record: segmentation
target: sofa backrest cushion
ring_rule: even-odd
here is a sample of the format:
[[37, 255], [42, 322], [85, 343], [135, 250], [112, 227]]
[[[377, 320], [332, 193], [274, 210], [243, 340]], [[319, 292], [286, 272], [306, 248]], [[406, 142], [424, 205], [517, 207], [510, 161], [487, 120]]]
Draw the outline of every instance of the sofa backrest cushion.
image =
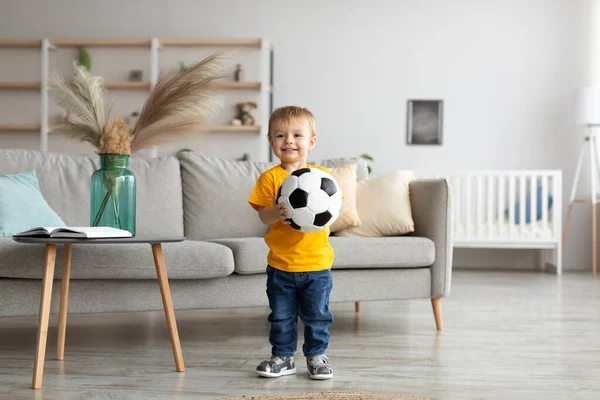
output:
[[248, 204], [248, 199], [256, 181], [261, 174], [276, 165], [272, 163], [262, 163], [243, 161], [230, 161], [214, 157], [208, 157], [192, 152], [180, 152], [178, 156], [181, 164], [185, 235], [188, 239], [197, 240], [216, 238], [231, 238], [257, 236], [264, 236], [269, 228], [260, 221], [256, 213]]
[[[12, 149], [0, 149], [0, 174], [16, 173], [32, 170], [36, 171], [41, 192], [48, 203], [68, 226], [88, 226], [90, 209], [90, 181], [92, 173], [99, 168], [99, 157], [74, 156], [34, 150]], [[130, 159], [128, 168], [136, 175], [136, 235], [183, 235], [183, 218], [181, 180], [178, 160], [174, 157], [165, 157], [146, 159], [134, 156]]]
[[[248, 199], [260, 174], [278, 164], [269, 162], [237, 161], [230, 161], [219, 158], [206, 156], [186, 151], [178, 154], [181, 166], [185, 235], [188, 239], [197, 240], [264, 236], [268, 230], [268, 226], [264, 225], [259, 219], [256, 212], [248, 205]], [[316, 161], [314, 164], [331, 168], [354, 163], [358, 164], [360, 172], [359, 179], [367, 175], [367, 165], [365, 160], [348, 158], [331, 160]]]

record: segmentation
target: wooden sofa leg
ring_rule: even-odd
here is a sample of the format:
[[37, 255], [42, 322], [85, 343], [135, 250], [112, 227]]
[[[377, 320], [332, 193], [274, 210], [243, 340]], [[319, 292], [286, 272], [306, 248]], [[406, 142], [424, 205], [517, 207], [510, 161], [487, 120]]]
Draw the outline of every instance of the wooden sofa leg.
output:
[[437, 298], [432, 298], [431, 301], [435, 320], [436, 324], [437, 330], [442, 330], [442, 316], [441, 303], [441, 299]]
[[360, 302], [355, 302], [355, 312], [360, 312]]

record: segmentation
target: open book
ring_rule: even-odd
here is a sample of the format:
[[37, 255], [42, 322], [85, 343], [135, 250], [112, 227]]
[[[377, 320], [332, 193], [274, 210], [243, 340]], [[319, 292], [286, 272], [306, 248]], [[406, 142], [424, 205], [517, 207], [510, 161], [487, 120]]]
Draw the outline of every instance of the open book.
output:
[[15, 234], [14, 237], [41, 237], [64, 238], [81, 238], [85, 239], [104, 238], [125, 238], [132, 237], [132, 235], [129, 231], [108, 227], [38, 227], [26, 231]]

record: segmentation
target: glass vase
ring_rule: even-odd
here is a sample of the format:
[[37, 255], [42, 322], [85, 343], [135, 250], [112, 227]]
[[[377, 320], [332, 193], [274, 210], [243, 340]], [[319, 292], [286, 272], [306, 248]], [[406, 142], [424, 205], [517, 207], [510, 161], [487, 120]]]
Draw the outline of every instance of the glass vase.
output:
[[92, 174], [91, 181], [90, 210], [90, 226], [107, 226], [126, 230], [135, 236], [136, 220], [136, 184], [135, 175], [127, 167], [129, 158], [129, 154], [100, 154], [100, 168]]

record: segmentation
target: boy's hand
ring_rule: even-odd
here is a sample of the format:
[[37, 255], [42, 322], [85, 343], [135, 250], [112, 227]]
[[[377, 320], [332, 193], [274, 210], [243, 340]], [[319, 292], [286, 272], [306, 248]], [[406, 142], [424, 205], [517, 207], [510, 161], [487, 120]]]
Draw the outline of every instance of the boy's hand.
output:
[[287, 209], [283, 203], [277, 203], [277, 199], [274, 199], [274, 205], [272, 209], [274, 214], [273, 215], [274, 219], [281, 222], [281, 223], [289, 225], [291, 223], [286, 219], [290, 218], [288, 214], [288, 210]]
[[273, 207], [261, 207], [259, 210], [259, 216], [261, 220], [264, 224], [270, 225], [278, 222], [289, 225], [291, 223], [287, 219], [289, 218], [288, 211], [284, 204], [278, 204], [274, 198]]

